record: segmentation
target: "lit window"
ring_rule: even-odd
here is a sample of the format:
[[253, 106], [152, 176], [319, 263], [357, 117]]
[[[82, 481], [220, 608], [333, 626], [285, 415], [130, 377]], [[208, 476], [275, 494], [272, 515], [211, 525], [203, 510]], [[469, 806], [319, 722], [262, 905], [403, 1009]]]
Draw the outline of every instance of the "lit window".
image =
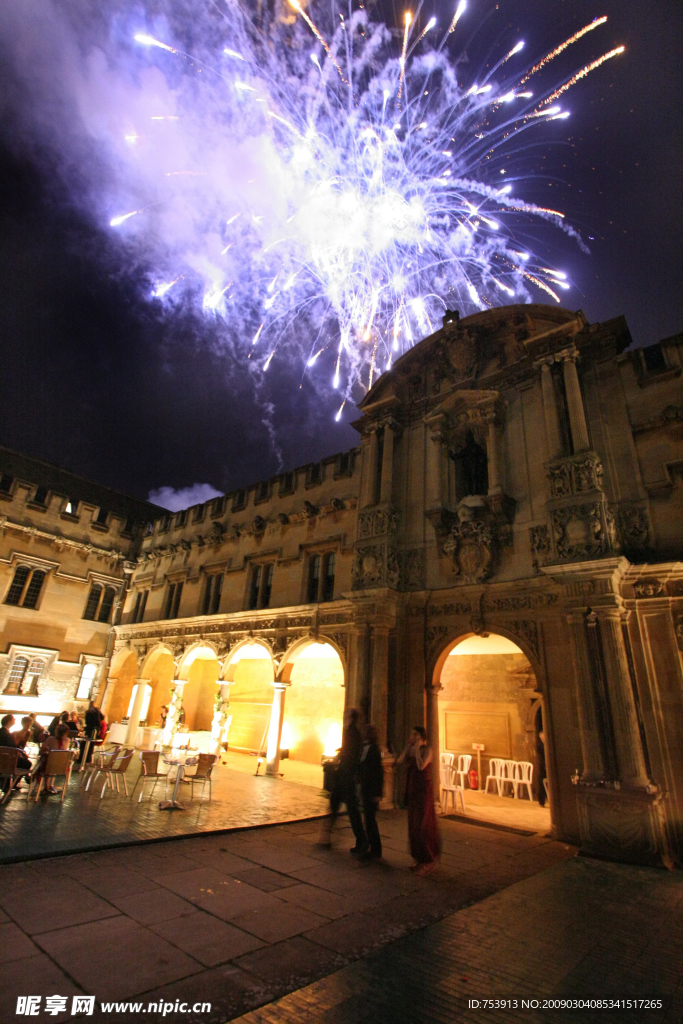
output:
[[46, 666], [46, 661], [42, 658], [33, 658], [30, 663], [22, 689], [23, 693], [31, 695], [38, 695], [38, 685]]
[[321, 557], [319, 554], [314, 554], [309, 561], [309, 568], [307, 592], [307, 603], [316, 603], [318, 600], [319, 585], [320, 581]]
[[16, 570], [5, 600], [5, 604], [20, 606], [29, 609], [35, 609], [37, 604], [46, 574], [44, 571], [23, 566], [19, 566]]
[[28, 669], [28, 658], [20, 655], [15, 657], [12, 666], [4, 693], [7, 694], [18, 694]]
[[78, 502], [70, 499], [66, 501], [64, 508], [64, 514], [75, 516], [77, 516]]
[[76, 700], [87, 700], [90, 696], [92, 687], [97, 671], [98, 666], [93, 663], [86, 663], [83, 667], [76, 695]]

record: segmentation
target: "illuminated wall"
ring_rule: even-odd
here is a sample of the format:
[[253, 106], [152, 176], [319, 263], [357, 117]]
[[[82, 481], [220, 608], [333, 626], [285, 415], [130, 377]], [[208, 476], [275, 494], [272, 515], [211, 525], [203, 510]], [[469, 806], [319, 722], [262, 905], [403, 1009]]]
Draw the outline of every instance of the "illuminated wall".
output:
[[286, 696], [282, 747], [289, 746], [291, 758], [319, 764], [324, 748], [331, 739], [333, 748], [340, 745], [344, 702], [344, 677], [342, 664], [334, 648], [328, 644], [311, 644], [302, 651], [293, 667]]

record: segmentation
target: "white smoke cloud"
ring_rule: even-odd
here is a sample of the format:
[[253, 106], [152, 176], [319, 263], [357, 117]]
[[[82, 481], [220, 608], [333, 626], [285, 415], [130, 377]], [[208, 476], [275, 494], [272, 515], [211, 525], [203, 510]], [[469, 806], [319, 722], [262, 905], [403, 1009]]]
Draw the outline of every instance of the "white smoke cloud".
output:
[[164, 486], [149, 492], [148, 501], [170, 511], [176, 512], [205, 502], [213, 498], [221, 496], [221, 493], [209, 484], [205, 483], [197, 483], [185, 488], [175, 489], [169, 486]]

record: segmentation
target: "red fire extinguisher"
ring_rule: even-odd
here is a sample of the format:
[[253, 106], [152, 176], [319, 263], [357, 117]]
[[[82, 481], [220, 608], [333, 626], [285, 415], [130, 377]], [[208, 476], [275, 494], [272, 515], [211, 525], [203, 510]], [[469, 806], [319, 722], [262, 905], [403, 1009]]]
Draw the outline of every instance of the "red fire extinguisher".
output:
[[469, 772], [469, 781], [470, 789], [474, 790], [478, 790], [478, 773], [476, 769], [472, 768]]

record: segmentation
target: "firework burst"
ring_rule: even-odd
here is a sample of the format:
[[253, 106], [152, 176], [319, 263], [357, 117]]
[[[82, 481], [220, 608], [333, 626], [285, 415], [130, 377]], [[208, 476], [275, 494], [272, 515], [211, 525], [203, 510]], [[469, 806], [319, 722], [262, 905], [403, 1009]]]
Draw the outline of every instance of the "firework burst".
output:
[[[403, 26], [393, 32], [361, 10], [332, 5], [318, 11], [313, 4], [290, 0], [290, 9], [258, 27], [250, 11], [234, 2], [198, 58], [185, 52], [177, 41], [138, 31], [134, 38], [165, 79], [173, 110], [157, 111], [151, 119], [177, 135], [146, 139], [146, 186], [170, 177], [175, 191], [144, 196], [137, 214], [112, 210], [111, 226], [140, 234], [145, 219], [160, 269], [152, 293], [156, 300], [176, 303], [200, 296], [205, 314], [221, 317], [234, 346], [264, 373], [276, 355], [297, 356], [326, 393], [340, 391], [331, 408], [336, 414], [400, 354], [438, 325], [445, 306], [468, 312], [534, 297], [530, 285], [560, 302], [558, 290], [570, 287], [561, 271], [545, 267], [515, 241], [515, 226], [535, 219], [549, 222], [584, 246], [562, 213], [514, 195], [523, 188], [500, 179], [503, 156], [513, 152], [521, 135], [569, 114], [553, 101], [592, 70], [624, 49], [619, 47], [590, 62], [563, 83], [534, 93], [530, 87], [557, 55], [607, 20], [600, 18], [533, 63], [522, 62], [523, 42], [504, 48], [490, 70], [463, 83], [457, 38], [466, 13], [464, 0], [458, 3], [446, 31], [440, 35], [434, 18], [421, 26], [416, 12], [405, 12]], [[164, 166], [163, 145], [178, 159], [182, 151], [183, 166]], [[333, 363], [332, 378], [318, 372]], [[317, 361], [327, 348], [335, 359]], [[136, 131], [125, 138], [139, 140], [145, 133]]]

